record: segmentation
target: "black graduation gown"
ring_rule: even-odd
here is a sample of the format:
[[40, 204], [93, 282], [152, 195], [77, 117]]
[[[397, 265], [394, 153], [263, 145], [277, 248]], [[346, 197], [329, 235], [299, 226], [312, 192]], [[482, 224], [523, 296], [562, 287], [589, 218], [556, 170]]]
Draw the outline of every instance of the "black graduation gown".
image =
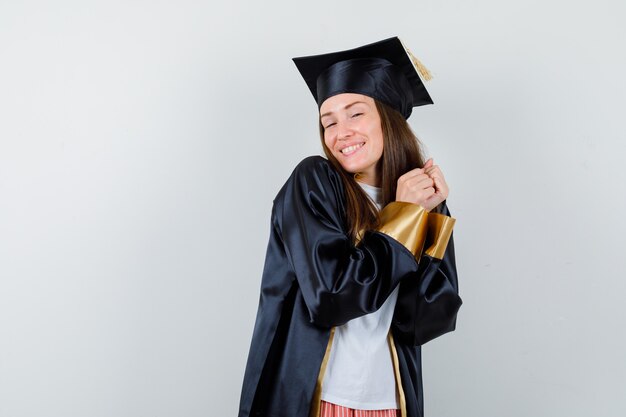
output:
[[310, 156], [301, 161], [278, 193], [273, 203], [270, 234], [262, 277], [258, 309], [240, 398], [239, 417], [308, 417], [319, 398], [321, 367], [331, 340], [331, 329], [352, 319], [378, 310], [396, 286], [400, 287], [391, 327], [403, 394], [403, 414], [407, 417], [422, 417], [423, 411], [420, 345], [455, 328], [456, 315], [461, 303], [459, 296], [452, 238], [452, 226], [454, 222], [445, 206], [441, 214], [427, 212], [418, 205], [402, 202], [392, 202], [381, 210], [382, 225], [379, 229], [366, 231], [356, 246], [349, 240], [345, 219], [345, 193], [340, 176], [326, 159], [319, 156]]

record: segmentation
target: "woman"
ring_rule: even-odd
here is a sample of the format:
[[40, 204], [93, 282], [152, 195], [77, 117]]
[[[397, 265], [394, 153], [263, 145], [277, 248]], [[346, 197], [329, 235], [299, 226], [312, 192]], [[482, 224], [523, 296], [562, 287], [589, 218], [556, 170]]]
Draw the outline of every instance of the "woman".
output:
[[432, 103], [416, 71], [419, 66], [397, 38], [392, 38], [351, 50], [293, 59], [318, 103], [322, 143], [327, 159], [315, 155], [301, 160], [274, 200], [270, 235], [262, 279], [260, 301], [242, 389], [239, 416], [331, 417], [337, 415], [418, 417], [423, 415], [420, 345], [455, 328], [457, 310], [460, 306], [452, 236], [454, 222], [445, 203], [449, 190], [440, 168], [430, 160], [424, 165], [417, 140], [406, 122], [414, 106]]

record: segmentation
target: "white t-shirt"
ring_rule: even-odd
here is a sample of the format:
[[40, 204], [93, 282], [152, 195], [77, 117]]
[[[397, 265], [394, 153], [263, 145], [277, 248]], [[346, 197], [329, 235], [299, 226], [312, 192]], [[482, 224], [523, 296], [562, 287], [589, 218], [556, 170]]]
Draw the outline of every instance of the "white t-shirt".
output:
[[[399, 408], [396, 395], [396, 384], [391, 354], [387, 339], [398, 294], [397, 286], [378, 311], [351, 320], [342, 326], [336, 326], [327, 367], [322, 384], [321, 400], [355, 409], [370, 410]], [[381, 210], [381, 189], [364, 183], [358, 183]]]

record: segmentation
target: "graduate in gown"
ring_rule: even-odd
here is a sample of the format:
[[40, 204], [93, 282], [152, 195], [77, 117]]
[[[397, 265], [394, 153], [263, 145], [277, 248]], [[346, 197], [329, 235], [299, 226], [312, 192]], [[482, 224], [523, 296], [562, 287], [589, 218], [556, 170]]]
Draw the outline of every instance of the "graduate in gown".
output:
[[[398, 417], [423, 417], [423, 395], [421, 369], [421, 344], [455, 329], [457, 313], [462, 302], [459, 296], [452, 230], [455, 222], [445, 202], [449, 191], [441, 170], [431, 159], [424, 162], [417, 139], [406, 122], [414, 107], [433, 103], [420, 78], [429, 78], [427, 71], [398, 38], [394, 37], [354, 49], [293, 59], [318, 105], [320, 120], [320, 134], [326, 157], [308, 156], [297, 165], [273, 201], [269, 239], [261, 282], [260, 299], [240, 398], [239, 417], [319, 417], [322, 412], [325, 379], [331, 353], [339, 345], [335, 334], [349, 328], [350, 323], [378, 313], [392, 295], [395, 303], [387, 312], [390, 322], [383, 336], [388, 338], [389, 370], [395, 379], [394, 390]], [[379, 210], [364, 192], [363, 184], [380, 190]]]

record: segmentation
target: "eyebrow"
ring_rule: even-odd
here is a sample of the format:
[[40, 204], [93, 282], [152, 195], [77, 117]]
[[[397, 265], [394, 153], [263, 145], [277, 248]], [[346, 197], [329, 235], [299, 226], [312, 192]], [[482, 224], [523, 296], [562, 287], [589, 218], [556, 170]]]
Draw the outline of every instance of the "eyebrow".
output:
[[[361, 103], [363, 104], [367, 104], [366, 102], [362, 101], [356, 101], [354, 102], [349, 104], [344, 107], [344, 111], [354, 105]], [[332, 111], [324, 113], [320, 117], [320, 119], [333, 113]]]

